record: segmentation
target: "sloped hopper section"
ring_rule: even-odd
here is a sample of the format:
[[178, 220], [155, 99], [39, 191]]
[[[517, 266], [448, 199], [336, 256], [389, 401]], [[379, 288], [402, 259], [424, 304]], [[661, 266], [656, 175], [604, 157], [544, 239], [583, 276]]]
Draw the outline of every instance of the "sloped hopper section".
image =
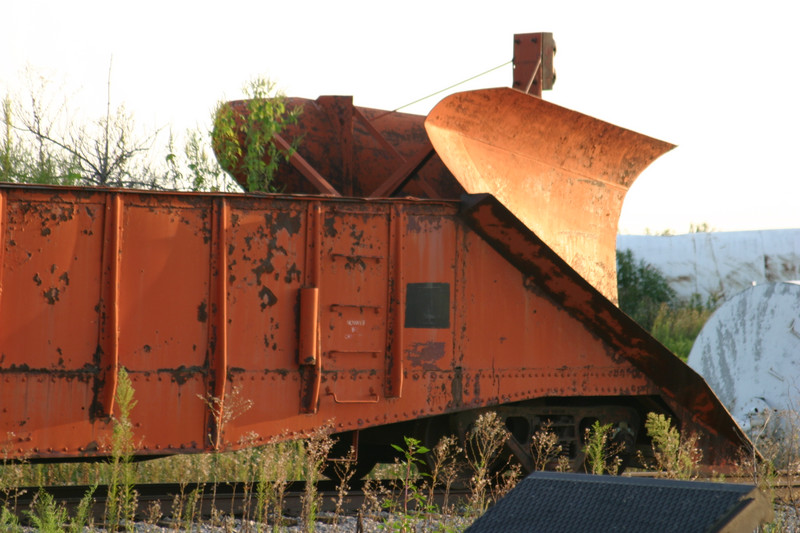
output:
[[430, 113], [424, 124], [437, 154], [469, 194], [491, 193], [586, 279], [612, 301], [617, 302], [615, 242], [619, 217], [625, 195], [637, 176], [656, 158], [673, 148], [672, 144], [648, 137], [559, 106], [513, 89], [500, 88], [457, 93], [442, 100]]
[[627, 531], [645, 533], [674, 533], [749, 532], [772, 519], [772, 508], [767, 498], [752, 485], [718, 483], [544, 472], [537, 472], [525, 478], [510, 492], [466, 530], [470, 533], [501, 533], [560, 531], [568, 532]]

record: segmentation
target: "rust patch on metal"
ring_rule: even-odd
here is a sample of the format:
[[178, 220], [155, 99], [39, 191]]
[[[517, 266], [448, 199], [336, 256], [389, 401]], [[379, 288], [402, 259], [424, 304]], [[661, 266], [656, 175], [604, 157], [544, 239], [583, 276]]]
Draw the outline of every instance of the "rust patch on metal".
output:
[[417, 367], [423, 370], [435, 370], [439, 368], [436, 364], [445, 354], [445, 342], [428, 342], [426, 343], [416, 343], [412, 345], [410, 351], [406, 351], [406, 356], [411, 364], [416, 368]]
[[105, 380], [99, 371], [102, 362], [103, 352], [101, 345], [99, 343], [92, 357], [94, 365], [98, 370], [93, 379], [92, 392], [92, 398], [89, 410], [89, 417], [91, 422], [94, 422], [98, 419], [103, 417], [104, 411], [102, 400], [102, 396]]
[[46, 300], [48, 304], [53, 305], [59, 301], [59, 296], [60, 292], [58, 288], [52, 286], [49, 290], [43, 291], [43, 295]]
[[256, 280], [257, 284], [262, 285], [262, 275], [266, 275], [270, 274], [274, 272], [274, 268], [271, 262], [271, 257], [268, 257], [261, 260], [257, 261], [258, 264], [259, 265], [250, 270], [256, 275]]
[[333, 216], [329, 216], [324, 218], [323, 225], [324, 235], [328, 237], [334, 237], [338, 234], [338, 230], [336, 228], [336, 218]]
[[265, 214], [265, 222], [276, 229], [285, 229], [289, 235], [294, 235], [300, 232], [302, 224], [302, 218], [300, 212], [280, 211], [274, 214], [268, 213]]
[[345, 270], [351, 270], [356, 269], [361, 271], [365, 271], [367, 267], [364, 261], [361, 256], [345, 256], [346, 262], [344, 266]]
[[406, 231], [410, 233], [419, 233], [425, 231], [439, 231], [442, 226], [442, 217], [439, 215], [419, 215], [415, 216], [407, 216]]
[[275, 295], [270, 289], [263, 285], [258, 294], [261, 301], [260, 307], [262, 311], [269, 307], [274, 305], [278, 302], [278, 298]]
[[284, 280], [286, 283], [290, 283], [293, 281], [299, 282], [302, 274], [301, 270], [297, 267], [296, 263], [292, 263], [292, 265], [287, 269], [286, 274]]
[[0, 368], [0, 375], [26, 374], [37, 375], [41, 375], [58, 378], [75, 378], [81, 381], [88, 381], [88, 378], [94, 376], [98, 371], [98, 367], [92, 364], [88, 363], [79, 368], [70, 370], [64, 369], [62, 363], [61, 368], [35, 368], [24, 363], [19, 365], [13, 364], [4, 368]]
[[179, 386], [184, 384], [198, 374], [203, 375], [207, 374], [207, 368], [200, 366], [188, 366], [182, 365], [173, 369], [158, 369], [156, 374], [166, 374], [170, 376], [172, 380], [178, 384]]

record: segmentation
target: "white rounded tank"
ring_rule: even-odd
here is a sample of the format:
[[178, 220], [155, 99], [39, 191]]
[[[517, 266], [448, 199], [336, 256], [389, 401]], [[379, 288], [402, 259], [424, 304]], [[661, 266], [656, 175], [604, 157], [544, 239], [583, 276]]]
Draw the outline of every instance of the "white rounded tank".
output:
[[776, 412], [800, 409], [800, 282], [777, 282], [753, 286], [726, 301], [714, 312], [696, 339], [687, 363], [705, 379], [734, 417], [745, 430], [761, 425]]

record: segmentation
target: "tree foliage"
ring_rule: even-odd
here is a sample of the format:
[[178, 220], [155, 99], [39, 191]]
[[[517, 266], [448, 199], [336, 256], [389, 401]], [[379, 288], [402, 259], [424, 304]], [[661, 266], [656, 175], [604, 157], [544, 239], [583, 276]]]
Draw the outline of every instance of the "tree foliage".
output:
[[174, 136], [170, 133], [165, 161], [166, 166], [165, 181], [171, 188], [180, 189], [188, 189], [192, 191], [206, 191], [215, 192], [240, 189], [221, 168], [211, 149], [211, 143], [210, 134], [198, 128], [187, 130], [184, 139], [183, 150], [178, 150]]
[[669, 285], [663, 274], [657, 268], [642, 260], [636, 261], [631, 250], [617, 251], [617, 267], [619, 306], [622, 310], [647, 330], [651, 331], [662, 304], [670, 304], [675, 301], [676, 293]]
[[50, 128], [43, 116], [43, 110], [39, 99], [33, 95], [30, 100], [31, 110], [23, 120], [23, 108], [8, 96], [4, 97], [2, 111], [2, 130], [0, 134], [0, 181], [23, 183], [52, 184], [74, 184], [79, 177], [75, 168], [74, 161], [62, 154], [42, 138], [31, 134], [25, 129], [25, 124], [34, 125], [38, 129], [44, 131]]
[[2, 117], [3, 125], [0, 141], [0, 179], [20, 183], [157, 188], [158, 180], [150, 161], [150, 152], [158, 132], [145, 135], [138, 134], [133, 118], [122, 105], [112, 108], [111, 99], [111, 79], [109, 70], [108, 92], [105, 114], [87, 124], [73, 120], [69, 115], [66, 97], [56, 101], [46, 79], [39, 77], [29, 82], [29, 94], [24, 103], [7, 95], [4, 100]]
[[704, 304], [698, 294], [687, 300], [679, 300], [660, 270], [642, 260], [637, 261], [631, 250], [617, 251], [617, 260], [619, 307], [648, 331], [660, 342], [683, 360], [687, 360], [695, 339], [717, 306], [717, 298], [711, 297]]
[[251, 81], [244, 89], [246, 97], [246, 111], [224, 103], [218, 106], [215, 113], [212, 140], [217, 157], [222, 167], [232, 173], [245, 174], [248, 191], [279, 192], [273, 180], [281, 159], [288, 160], [296, 149], [300, 139], [294, 139], [287, 150], [276, 142], [276, 135], [280, 135], [289, 125], [296, 124], [302, 111], [300, 107], [289, 109], [286, 96], [278, 90], [275, 82], [260, 77]]

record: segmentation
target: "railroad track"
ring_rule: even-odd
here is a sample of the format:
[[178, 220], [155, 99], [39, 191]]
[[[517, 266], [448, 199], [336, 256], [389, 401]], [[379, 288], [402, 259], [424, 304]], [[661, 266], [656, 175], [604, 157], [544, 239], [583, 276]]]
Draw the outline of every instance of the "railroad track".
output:
[[[208, 519], [214, 516], [230, 516], [240, 518], [251, 518], [255, 516], [258, 504], [259, 483], [227, 482], [215, 484], [211, 483], [161, 484], [137, 484], [133, 488], [136, 492], [137, 507], [136, 520], [152, 518], [155, 508], [162, 520], [168, 522], [174, 518], [180, 508], [185, 517], [189, 505], [194, 517], [199, 520]], [[354, 516], [362, 509], [369, 494], [381, 501], [390, 498], [402, 505], [404, 496], [399, 480], [383, 480], [375, 483], [366, 491], [362, 481], [351, 482], [340, 503], [339, 486], [334, 482], [325, 480], [318, 483], [316, 487], [320, 504], [317, 511], [321, 514], [339, 514]], [[56, 504], [65, 507], [72, 516], [83, 498], [93, 487], [85, 485], [72, 486], [20, 487], [0, 496], [0, 506], [4, 506], [21, 517], [30, 509], [37, 494], [42, 490], [52, 496]], [[282, 515], [286, 517], [297, 517], [301, 515], [306, 482], [296, 481], [287, 483], [283, 497]], [[109, 490], [108, 486], [99, 486], [94, 489], [90, 514], [96, 524], [104, 522]], [[434, 490], [433, 501], [440, 507], [446, 503], [450, 504], [466, 498], [469, 493], [465, 488], [452, 488], [446, 493], [441, 489]]]
[[[153, 520], [156, 513], [159, 522], [165, 525], [174, 523], [179, 509], [185, 518], [190, 512], [196, 522], [222, 516], [251, 519], [257, 514], [259, 483], [227, 482], [222, 483], [150, 484], [138, 484], [133, 487], [137, 495], [136, 521]], [[370, 497], [380, 502], [392, 498], [402, 509], [403, 493], [400, 480], [384, 480], [376, 482], [366, 491], [362, 481], [351, 482], [340, 503], [339, 487], [334, 481], [323, 480], [316, 485], [319, 503], [318, 512], [322, 520], [329, 519], [335, 514], [342, 516], [355, 516], [365, 508], [365, 499]], [[93, 487], [82, 486], [21, 487], [0, 495], [0, 504], [22, 517], [29, 511], [38, 491], [44, 491], [51, 495], [56, 503], [66, 508], [72, 516], [79, 503]], [[800, 502], [800, 476], [782, 475], [773, 480], [771, 484], [776, 505], [794, 509]], [[281, 508], [283, 517], [291, 522], [302, 514], [303, 497], [306, 490], [306, 482], [297, 481], [286, 484]], [[96, 525], [104, 523], [108, 492], [108, 486], [99, 486], [94, 489], [90, 515]], [[446, 493], [441, 489], [434, 490], [433, 501], [441, 508], [445, 503], [451, 504], [466, 500], [470, 493], [465, 487], [453, 487]], [[751, 478], [729, 478], [725, 482], [753, 484]], [[637, 476], [652, 477], [654, 473], [638, 473]]]

